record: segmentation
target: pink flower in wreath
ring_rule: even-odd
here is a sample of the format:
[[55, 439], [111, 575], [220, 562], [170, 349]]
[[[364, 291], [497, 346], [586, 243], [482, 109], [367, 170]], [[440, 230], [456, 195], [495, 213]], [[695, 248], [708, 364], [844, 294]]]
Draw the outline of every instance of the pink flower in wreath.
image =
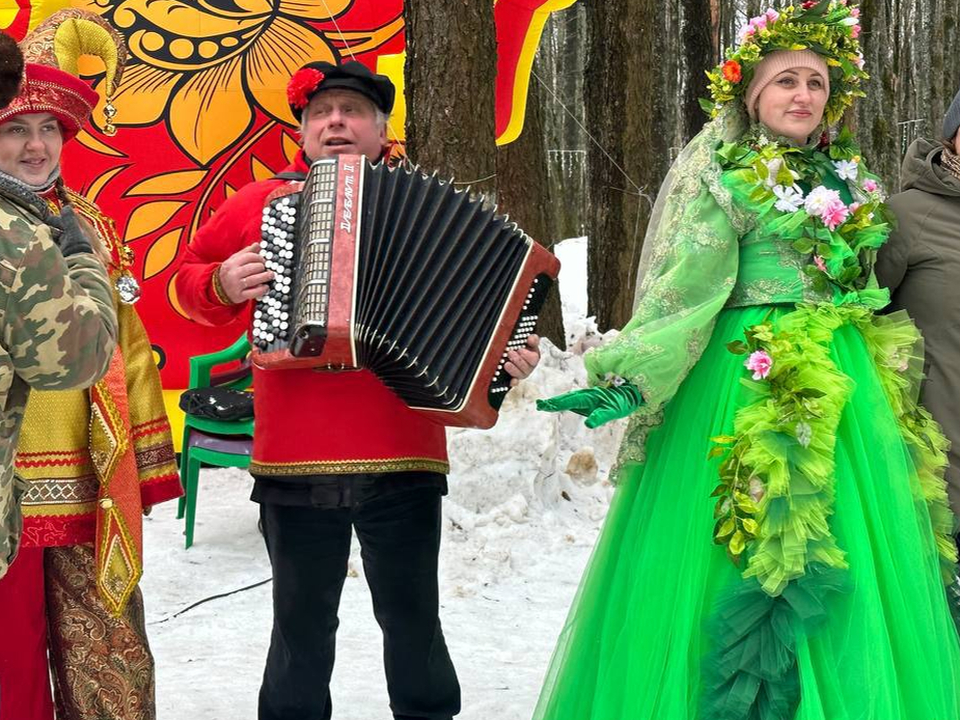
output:
[[759, 350], [752, 353], [744, 363], [746, 368], [754, 373], [752, 377], [755, 380], [761, 380], [767, 378], [773, 365], [773, 361], [769, 354], [763, 350]]
[[818, 254], [813, 256], [814, 262], [817, 268], [822, 272], [827, 272], [827, 268], [822, 257]]
[[879, 185], [876, 181], [871, 178], [867, 178], [863, 183], [863, 188], [867, 193], [873, 193], [879, 190]]
[[825, 226], [832, 231], [848, 219], [850, 213], [848, 207], [841, 201], [837, 200], [829, 203], [823, 210], [821, 214], [821, 219]]

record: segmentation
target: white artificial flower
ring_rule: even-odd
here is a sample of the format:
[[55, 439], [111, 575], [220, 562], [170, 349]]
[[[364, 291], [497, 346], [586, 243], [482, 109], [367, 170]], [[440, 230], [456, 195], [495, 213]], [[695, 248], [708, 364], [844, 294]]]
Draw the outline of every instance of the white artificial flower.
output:
[[804, 203], [804, 208], [809, 215], [814, 216], [820, 216], [826, 207], [835, 202], [841, 202], [839, 194], [837, 191], [829, 189], [822, 185], [813, 189], [807, 196]]
[[838, 177], [845, 181], [856, 181], [859, 173], [859, 166], [857, 162], [852, 160], [843, 160], [841, 161], [834, 161], [834, 166], [837, 172]]
[[780, 185], [773, 186], [773, 192], [778, 199], [774, 207], [781, 212], [790, 213], [795, 212], [803, 206], [804, 202], [804, 196], [802, 191], [796, 186], [791, 186], [787, 187]]
[[811, 426], [807, 423], [802, 421], [797, 423], [795, 430], [795, 436], [800, 445], [806, 448], [809, 446], [813, 438], [813, 432]]

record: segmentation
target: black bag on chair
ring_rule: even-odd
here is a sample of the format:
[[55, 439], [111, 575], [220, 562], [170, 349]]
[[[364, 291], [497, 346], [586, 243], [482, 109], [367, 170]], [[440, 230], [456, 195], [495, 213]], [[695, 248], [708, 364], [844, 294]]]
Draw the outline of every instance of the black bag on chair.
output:
[[228, 421], [246, 420], [254, 416], [252, 393], [234, 389], [218, 387], [207, 387], [186, 390], [180, 396], [179, 407], [186, 413], [195, 417]]

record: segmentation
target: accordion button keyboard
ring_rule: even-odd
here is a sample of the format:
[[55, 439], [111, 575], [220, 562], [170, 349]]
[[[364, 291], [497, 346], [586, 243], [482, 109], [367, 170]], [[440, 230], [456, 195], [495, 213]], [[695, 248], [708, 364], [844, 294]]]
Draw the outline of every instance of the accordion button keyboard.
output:
[[289, 340], [291, 292], [293, 286], [294, 258], [294, 237], [297, 215], [296, 201], [291, 196], [281, 198], [264, 208], [261, 225], [261, 246], [260, 253], [266, 268], [274, 273], [275, 277], [269, 284], [269, 291], [256, 302], [252, 332], [254, 344], [262, 350], [266, 350], [275, 342], [285, 343]]
[[532, 303], [536, 307], [541, 307], [544, 297], [551, 283], [540, 275], [534, 280], [530, 290], [524, 300], [523, 309], [518, 318], [505, 350], [499, 362], [488, 391], [491, 401], [497, 400], [495, 407], [499, 408], [499, 404], [510, 388], [511, 377], [506, 371], [504, 366], [508, 360], [507, 354], [512, 350], [519, 350], [526, 346], [527, 339], [535, 330], [536, 325], [539, 315], [528, 312]]

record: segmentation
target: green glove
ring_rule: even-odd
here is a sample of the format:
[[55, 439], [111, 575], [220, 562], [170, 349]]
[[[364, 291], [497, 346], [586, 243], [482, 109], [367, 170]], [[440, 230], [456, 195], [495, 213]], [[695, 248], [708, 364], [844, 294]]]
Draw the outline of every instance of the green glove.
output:
[[638, 388], [630, 383], [624, 383], [618, 386], [596, 387], [573, 391], [537, 402], [537, 409], [541, 411], [554, 412], [568, 410], [587, 417], [585, 425], [591, 429], [611, 421], [628, 416], [644, 404], [642, 396]]

